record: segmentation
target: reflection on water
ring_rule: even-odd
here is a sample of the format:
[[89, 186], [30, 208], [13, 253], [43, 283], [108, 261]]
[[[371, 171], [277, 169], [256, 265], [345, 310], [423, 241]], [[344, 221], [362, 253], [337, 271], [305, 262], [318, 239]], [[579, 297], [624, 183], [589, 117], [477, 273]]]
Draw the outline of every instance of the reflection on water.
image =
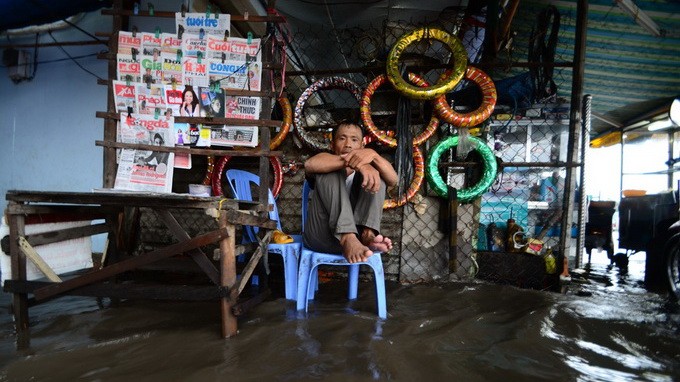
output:
[[[340, 380], [393, 380], [538, 381], [672, 381], [680, 378], [680, 315], [677, 304], [666, 301], [665, 296], [646, 292], [642, 286], [645, 256], [633, 256], [627, 276], [603, 264], [594, 264], [590, 273], [574, 278], [566, 295], [477, 282], [440, 285], [388, 286], [388, 320], [376, 319], [371, 284], [361, 285], [359, 301], [346, 303], [342, 283], [321, 284], [318, 301], [311, 305], [307, 318], [298, 318], [294, 303], [278, 299], [261, 304], [239, 322], [240, 334], [231, 340], [220, 339], [219, 308], [216, 302], [197, 303], [125, 301], [114, 306], [107, 300], [100, 306], [94, 298], [65, 297], [31, 309], [31, 348], [17, 352], [10, 314], [0, 314], [0, 381], [74, 381], [181, 380], [185, 381]], [[9, 295], [2, 294], [1, 306], [9, 305]]]

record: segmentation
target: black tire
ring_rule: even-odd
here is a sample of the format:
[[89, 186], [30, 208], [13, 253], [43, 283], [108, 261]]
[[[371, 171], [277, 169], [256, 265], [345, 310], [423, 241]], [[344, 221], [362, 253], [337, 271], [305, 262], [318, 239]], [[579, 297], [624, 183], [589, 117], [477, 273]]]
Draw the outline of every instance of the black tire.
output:
[[666, 254], [666, 279], [671, 299], [680, 300], [680, 241], [676, 240], [675, 239], [667, 249]]

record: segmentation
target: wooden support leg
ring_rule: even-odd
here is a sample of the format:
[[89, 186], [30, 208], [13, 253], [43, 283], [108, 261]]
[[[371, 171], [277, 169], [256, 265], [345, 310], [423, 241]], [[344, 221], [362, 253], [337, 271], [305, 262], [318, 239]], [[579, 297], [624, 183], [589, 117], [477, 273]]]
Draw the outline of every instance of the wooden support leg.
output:
[[[19, 246], [18, 238], [25, 236], [25, 219], [23, 215], [14, 214], [9, 216], [10, 244], [11, 267], [12, 271], [12, 279], [22, 281], [26, 281], [27, 276], [26, 271], [26, 259], [23, 255]], [[18, 337], [17, 346], [20, 349], [27, 348], [30, 344], [29, 318], [28, 311], [28, 297], [27, 293], [13, 293], [13, 311], [15, 324]]]
[[220, 241], [220, 249], [221, 253], [220, 262], [220, 285], [223, 289], [229, 291], [229, 296], [221, 297], [222, 335], [225, 339], [236, 335], [238, 331], [237, 324], [237, 319], [232, 310], [238, 296], [236, 285], [236, 270], [235, 247], [235, 226], [228, 221], [225, 211], [220, 211], [219, 226], [222, 229], [227, 228], [227, 237]]

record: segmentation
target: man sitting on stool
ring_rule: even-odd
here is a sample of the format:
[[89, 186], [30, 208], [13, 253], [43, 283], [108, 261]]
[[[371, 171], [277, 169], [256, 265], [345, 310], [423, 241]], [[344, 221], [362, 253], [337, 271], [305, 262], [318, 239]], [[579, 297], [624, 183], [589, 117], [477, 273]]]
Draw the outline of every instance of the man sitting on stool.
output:
[[305, 163], [306, 178], [314, 190], [309, 204], [303, 239], [305, 247], [319, 252], [334, 253], [342, 252], [345, 258], [351, 263], [366, 261], [374, 251], [387, 252], [393, 247], [390, 239], [380, 234], [380, 226], [387, 185], [394, 186], [397, 182], [397, 175], [391, 164], [376, 152], [363, 146], [363, 131], [357, 123], [340, 123], [335, 130], [331, 144], [332, 153], [320, 153], [308, 159]]

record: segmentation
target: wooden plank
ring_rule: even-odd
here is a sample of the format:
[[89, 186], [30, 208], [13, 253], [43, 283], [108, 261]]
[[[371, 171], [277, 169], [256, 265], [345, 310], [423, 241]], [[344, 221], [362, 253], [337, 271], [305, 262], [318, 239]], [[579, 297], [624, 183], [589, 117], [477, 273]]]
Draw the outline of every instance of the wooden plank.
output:
[[103, 268], [75, 278], [67, 280], [61, 283], [48, 286], [39, 289], [34, 292], [36, 300], [41, 300], [93, 282], [102, 280], [156, 261], [168, 257], [186, 252], [195, 248], [209, 244], [225, 238], [230, 233], [225, 229], [219, 229], [196, 237], [190, 240], [184, 241], [128, 259], [112, 264]]
[[244, 314], [253, 307], [261, 303], [271, 294], [271, 290], [268, 288], [256, 295], [248, 299], [243, 301], [239, 301], [238, 303], [233, 306], [232, 311], [235, 316], [240, 316]]
[[[140, 206], [154, 208], [190, 208], [199, 209], [214, 208], [220, 203], [223, 209], [244, 209], [257, 207], [259, 203], [214, 197], [201, 197], [184, 194], [168, 194], [146, 193], [118, 192], [116, 190], [96, 192], [71, 192], [41, 191], [9, 190], [6, 194], [6, 200], [24, 203], [31, 202], [47, 204], [54, 203], [85, 205], [116, 206]], [[22, 205], [18, 205], [12, 209], [18, 213], [23, 211]]]
[[[176, 18], [176, 11], [162, 11], [154, 10], [154, 16], [150, 16], [149, 11], [140, 9], [136, 14], [131, 10], [123, 9], [119, 10], [104, 9], [100, 10], [103, 15], [121, 15], [130, 16], [151, 17]], [[232, 14], [229, 19], [233, 21], [262, 22], [268, 22], [285, 23], [285, 19], [281, 16], [269, 15], [265, 16], [251, 15], [248, 16]]]
[[242, 271], [238, 286], [235, 289], [238, 296], [241, 293], [250, 279], [250, 278], [258, 263], [263, 255], [268, 249], [268, 245], [270, 241], [273, 231], [269, 230], [265, 235], [257, 249], [253, 254], [250, 259], [248, 263]]
[[[177, 123], [201, 124], [210, 125], [221, 125], [246, 126], [261, 126], [279, 128], [283, 125], [283, 121], [266, 119], [257, 119], [259, 120], [246, 119], [213, 117], [182, 117], [178, 116], [173, 119]], [[120, 113], [108, 112], [96, 111], [96, 117], [108, 120], [120, 120]], [[159, 148], [157, 145], [153, 147]]]
[[253, 215], [249, 213], [241, 211], [227, 210], [225, 212], [229, 222], [234, 224], [256, 226], [269, 229], [276, 229], [277, 227], [276, 221], [270, 220], [268, 216], [261, 216]]
[[108, 226], [105, 222], [100, 224], [90, 225], [79, 227], [74, 227], [65, 229], [46, 232], [36, 234], [26, 235], [25, 239], [30, 246], [35, 246], [44, 245], [52, 243], [94, 235], [108, 232]]
[[50, 215], [54, 215], [65, 218], [59, 221], [66, 221], [67, 216], [72, 221], [89, 220], [104, 219], [108, 213], [116, 212], [120, 209], [117, 207], [86, 206], [42, 205], [38, 206], [32, 205], [10, 205], [7, 209], [7, 213], [12, 214], [18, 214], [27, 215], [28, 218], [35, 217], [45, 221], [54, 220]]
[[228, 338], [238, 334], [237, 319], [232, 310], [235, 301], [237, 297], [237, 293], [233, 288], [236, 282], [235, 238], [235, 229], [234, 225], [229, 223], [226, 213], [222, 212], [219, 218], [219, 227], [223, 230], [228, 230], [229, 235], [220, 242], [220, 249], [221, 253], [220, 260], [220, 270], [221, 274], [220, 281], [220, 285], [224, 288], [230, 290], [229, 296], [224, 296], [220, 301], [220, 307], [222, 320], [221, 323], [221, 330], [223, 338]]
[[154, 151], [163, 152], [168, 152], [198, 155], [230, 156], [241, 157], [274, 156], [278, 156], [279, 157], [283, 155], [282, 151], [254, 150], [255, 151], [237, 150], [211, 149], [205, 149], [177, 146], [157, 146], [145, 144], [137, 144], [118, 142], [112, 140], [104, 141], [98, 140], [94, 142], [98, 146], [120, 148], [127, 148]]
[[[217, 269], [200, 248], [197, 248], [187, 252], [197, 264], [214, 284], [219, 285], [219, 272]], [[166, 209], [159, 209], [155, 211], [173, 235], [179, 240], [189, 240], [190, 236], [181, 226], [172, 214]]]
[[[63, 293], [63, 295], [68, 295], [98, 297], [105, 297], [125, 299], [142, 299], [165, 300], [196, 301], [217, 300], [226, 294], [220, 287], [213, 285], [171, 285], [145, 284], [104, 282], [100, 282], [80, 287]], [[7, 280], [4, 286], [4, 291], [12, 293], [34, 293], [35, 290], [51, 285], [51, 283], [43, 281], [27, 281]]]
[[50, 281], [57, 282], [61, 282], [61, 279], [32, 247], [24, 237], [20, 236], [18, 239], [20, 249], [28, 259], [32, 261], [36, 266]]
[[[12, 276], [14, 280], [26, 281], [26, 258], [21, 255], [19, 245], [17, 238], [25, 235], [24, 215], [10, 215], [8, 219], [10, 238], [15, 240], [10, 240], [10, 249]], [[29, 326], [28, 303], [28, 297], [26, 293], [14, 293], [12, 306], [13, 310], [15, 326], [20, 339], [18, 347], [22, 348], [29, 346]], [[9, 205], [13, 204], [15, 202], [10, 202]]]

